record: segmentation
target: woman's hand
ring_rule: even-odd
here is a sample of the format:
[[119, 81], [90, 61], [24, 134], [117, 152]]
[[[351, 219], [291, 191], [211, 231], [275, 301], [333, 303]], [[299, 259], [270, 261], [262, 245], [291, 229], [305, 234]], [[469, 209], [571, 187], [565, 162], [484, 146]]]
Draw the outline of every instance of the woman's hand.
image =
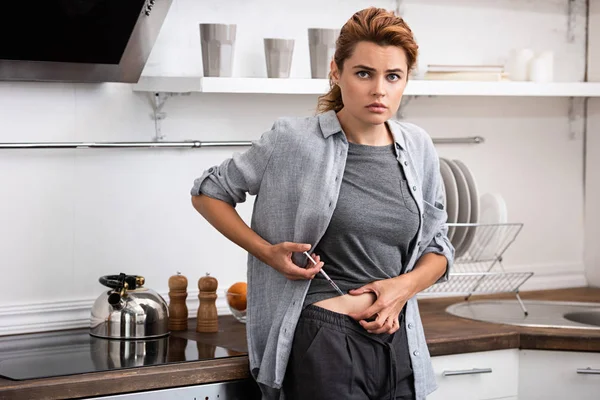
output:
[[263, 253], [261, 260], [276, 270], [290, 280], [311, 279], [320, 271], [324, 264], [317, 255], [311, 253], [311, 257], [317, 262], [315, 266], [309, 259], [304, 267], [298, 267], [292, 260], [292, 253], [297, 252], [302, 252], [310, 250], [311, 246], [308, 244], [304, 244], [289, 242], [284, 242], [274, 245], [269, 245]]
[[[376, 297], [376, 301], [369, 307], [361, 312], [347, 314], [359, 322], [368, 332], [377, 334], [384, 333], [392, 334], [399, 329], [399, 314], [409, 298], [414, 295], [414, 283], [408, 275], [404, 274], [394, 278], [372, 282], [360, 288], [351, 290], [349, 295], [359, 295], [365, 293], [374, 293]], [[366, 319], [375, 316], [376, 318], [372, 321], [368, 322]]]

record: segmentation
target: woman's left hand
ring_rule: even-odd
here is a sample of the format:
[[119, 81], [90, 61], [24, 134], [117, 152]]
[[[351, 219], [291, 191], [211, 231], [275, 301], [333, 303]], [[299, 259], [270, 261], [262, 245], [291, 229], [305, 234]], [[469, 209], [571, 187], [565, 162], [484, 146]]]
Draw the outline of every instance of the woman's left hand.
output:
[[[376, 297], [376, 301], [369, 307], [361, 312], [348, 314], [349, 316], [358, 321], [368, 332], [377, 334], [384, 333], [392, 334], [399, 329], [399, 314], [409, 298], [413, 296], [414, 285], [410, 278], [406, 273], [397, 277], [384, 280], [375, 281], [356, 289], [350, 290], [349, 295], [359, 295], [365, 293], [374, 293]], [[372, 321], [368, 322], [365, 320], [376, 315], [376, 318]]]

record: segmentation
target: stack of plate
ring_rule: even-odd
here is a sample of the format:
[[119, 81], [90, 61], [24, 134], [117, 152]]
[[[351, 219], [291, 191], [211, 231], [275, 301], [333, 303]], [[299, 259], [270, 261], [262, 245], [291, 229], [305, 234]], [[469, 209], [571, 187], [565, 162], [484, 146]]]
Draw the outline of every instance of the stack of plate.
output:
[[[465, 255], [479, 259], [488, 259], [493, 257], [499, 246], [498, 240], [502, 237], [495, 233], [493, 224], [507, 223], [507, 212], [505, 203], [501, 195], [486, 193], [480, 197], [475, 178], [463, 161], [440, 158], [440, 170], [443, 180], [445, 192], [446, 208], [448, 216], [448, 236], [455, 249], [455, 258]], [[451, 224], [477, 224], [465, 226], [455, 226]]]

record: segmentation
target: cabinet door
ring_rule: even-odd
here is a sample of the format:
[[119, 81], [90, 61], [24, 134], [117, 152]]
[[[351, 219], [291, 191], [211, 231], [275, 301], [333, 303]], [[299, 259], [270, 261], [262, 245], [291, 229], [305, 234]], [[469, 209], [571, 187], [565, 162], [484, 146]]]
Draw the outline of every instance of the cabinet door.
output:
[[505, 398], [512, 398], [517, 396], [518, 382], [518, 368], [519, 358], [518, 349], [510, 349], [508, 350], [501, 350], [432, 357], [433, 367], [438, 385], [438, 389], [426, 398], [429, 400], [446, 400], [450, 399], [473, 400], [483, 400]]
[[519, 367], [519, 400], [536, 400], [541, 399], [548, 400], [557, 399], [596, 400], [600, 398], [600, 353], [534, 350], [522, 350], [520, 354]]

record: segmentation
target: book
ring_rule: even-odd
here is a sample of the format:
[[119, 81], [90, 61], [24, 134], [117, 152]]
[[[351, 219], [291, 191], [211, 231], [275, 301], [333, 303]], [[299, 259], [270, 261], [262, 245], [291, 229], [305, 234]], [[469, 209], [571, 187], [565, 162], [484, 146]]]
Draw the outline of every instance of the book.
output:
[[508, 80], [508, 74], [495, 72], [429, 72], [429, 71], [425, 74], [423, 79], [428, 80], [444, 80], [467, 81], [499, 81]]
[[504, 73], [504, 66], [500, 65], [449, 65], [433, 64], [429, 64], [427, 68], [427, 72], [473, 72]]

